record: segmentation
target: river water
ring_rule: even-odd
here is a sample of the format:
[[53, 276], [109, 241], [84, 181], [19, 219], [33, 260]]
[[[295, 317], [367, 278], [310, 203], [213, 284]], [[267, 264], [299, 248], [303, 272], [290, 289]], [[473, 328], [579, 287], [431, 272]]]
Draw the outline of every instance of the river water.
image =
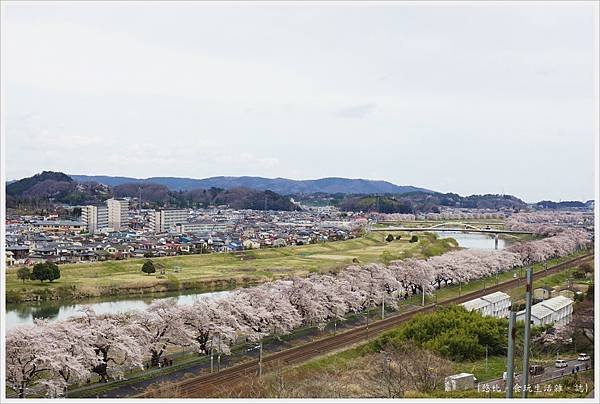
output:
[[[5, 324], [7, 330], [19, 325], [32, 324], [34, 319], [62, 320], [77, 315], [81, 315], [81, 310], [86, 306], [91, 308], [97, 313], [120, 313], [133, 310], [143, 310], [156, 300], [171, 298], [175, 298], [178, 304], [191, 304], [197, 299], [222, 297], [232, 292], [227, 291], [198, 293], [192, 290], [176, 292], [122, 298], [110, 297], [91, 299], [84, 299], [66, 303], [62, 301], [58, 303], [46, 301], [40, 303], [28, 302], [20, 304], [10, 304], [6, 306]], [[494, 238], [488, 235], [479, 233], [468, 233], [440, 231], [436, 232], [440, 238], [452, 237], [457, 240], [460, 246], [465, 248], [493, 250], [495, 247]], [[498, 239], [498, 249], [504, 248], [505, 240]]]

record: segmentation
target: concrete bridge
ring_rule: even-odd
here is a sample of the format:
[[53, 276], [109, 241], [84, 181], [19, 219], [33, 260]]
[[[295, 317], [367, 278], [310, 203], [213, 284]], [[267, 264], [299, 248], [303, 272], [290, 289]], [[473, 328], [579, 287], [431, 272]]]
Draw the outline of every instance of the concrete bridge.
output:
[[496, 234], [533, 234], [533, 232], [523, 231], [508, 230], [493, 228], [489, 226], [482, 227], [478, 227], [472, 224], [467, 223], [447, 222], [431, 226], [423, 227], [415, 227], [397, 226], [385, 227], [377, 228], [377, 227], [369, 229], [372, 231], [388, 231], [386, 232], [399, 231], [413, 232], [424, 231], [422, 232], [431, 231], [448, 231], [463, 232]]

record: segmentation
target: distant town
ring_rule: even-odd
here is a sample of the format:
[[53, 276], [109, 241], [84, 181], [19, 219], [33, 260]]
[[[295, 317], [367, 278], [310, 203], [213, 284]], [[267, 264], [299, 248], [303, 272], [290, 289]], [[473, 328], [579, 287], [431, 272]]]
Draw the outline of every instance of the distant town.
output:
[[[482, 201], [483, 207], [492, 202], [494, 208], [471, 208], [433, 205], [429, 201], [428, 212], [412, 213], [386, 213], [386, 202], [395, 201], [395, 197], [387, 195], [354, 197], [373, 200], [364, 210], [354, 211], [327, 204], [327, 193], [305, 195], [302, 202], [294, 200], [293, 196], [287, 197], [294, 210], [269, 210], [267, 204], [261, 209], [235, 209], [228, 205], [212, 205], [202, 208], [144, 208], [148, 201], [144, 201], [140, 190], [139, 196], [106, 199], [102, 202], [80, 205], [57, 201], [38, 207], [36, 198], [23, 198], [18, 209], [9, 207], [6, 219], [6, 262], [8, 266], [29, 265], [50, 261], [58, 264], [210, 253], [222, 253], [256, 249], [306, 245], [351, 239], [360, 235], [369, 226], [385, 220], [504, 219], [520, 209], [548, 209], [559, 208], [577, 211], [592, 211], [594, 201], [563, 203], [559, 204], [547, 201], [528, 206], [514, 197], [489, 195], [469, 200]], [[27, 195], [45, 186], [58, 184], [82, 188], [63, 174], [45, 173], [10, 184], [12, 188], [27, 186], [17, 195]], [[445, 196], [427, 191], [426, 200], [441, 199]], [[400, 193], [397, 198], [404, 204], [407, 197]], [[445, 205], [461, 205], [454, 199]], [[415, 200], [415, 194], [408, 194]], [[23, 214], [23, 206], [28, 207]]]

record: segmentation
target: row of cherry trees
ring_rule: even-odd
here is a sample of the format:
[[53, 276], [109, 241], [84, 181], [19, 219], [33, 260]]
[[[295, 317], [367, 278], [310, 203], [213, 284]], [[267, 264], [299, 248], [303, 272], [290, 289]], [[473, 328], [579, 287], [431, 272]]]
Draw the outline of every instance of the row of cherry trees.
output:
[[378, 264], [352, 265], [337, 273], [275, 281], [258, 286], [239, 290], [219, 299], [200, 299], [190, 305], [177, 305], [172, 299], [155, 302], [148, 309], [120, 314], [100, 315], [88, 310], [67, 320], [54, 322], [38, 321], [32, 326], [17, 327], [9, 331], [6, 338], [6, 383], [23, 397], [34, 384], [52, 396], [63, 394], [68, 385], [84, 382], [96, 374], [102, 381], [123, 376], [128, 370], [158, 365], [170, 346], [183, 347], [205, 354], [212, 351], [228, 354], [232, 345], [238, 340], [257, 341], [268, 335], [283, 335], [302, 325], [323, 327], [327, 322], [341, 319], [349, 313], [361, 311], [381, 303], [395, 308], [400, 301], [414, 294], [428, 293], [450, 284], [464, 283], [510, 270], [514, 267], [568, 254], [588, 244], [587, 232], [571, 230], [547, 239], [516, 244], [503, 251], [458, 250], [424, 260], [410, 258], [385, 265]]
[[577, 212], [565, 212], [559, 211], [557, 212], [537, 212], [519, 213], [511, 215], [505, 222], [505, 228], [512, 230], [529, 231], [539, 236], [547, 236], [557, 234], [563, 231], [567, 228], [593, 226], [594, 222], [594, 217], [593, 213]]
[[503, 219], [506, 217], [504, 213], [493, 211], [495, 212], [478, 211], [480, 212], [470, 212], [448, 211], [449, 212], [414, 214], [402, 214], [398, 213], [384, 214], [379, 214], [380, 220], [401, 221], [430, 220], [452, 220], [485, 219]]

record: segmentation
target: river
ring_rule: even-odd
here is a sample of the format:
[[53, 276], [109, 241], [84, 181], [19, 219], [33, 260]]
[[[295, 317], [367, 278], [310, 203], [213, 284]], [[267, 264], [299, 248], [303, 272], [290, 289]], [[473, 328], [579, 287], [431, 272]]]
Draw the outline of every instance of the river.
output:
[[[187, 291], [166, 293], [132, 297], [110, 297], [91, 299], [84, 299], [73, 302], [56, 302], [46, 301], [38, 303], [29, 302], [18, 304], [10, 304], [6, 306], [5, 324], [7, 330], [19, 325], [32, 324], [34, 319], [46, 318], [53, 321], [66, 319], [72, 316], [79, 315], [84, 306], [90, 307], [97, 313], [120, 313], [133, 310], [142, 310], [149, 306], [153, 301], [170, 298], [176, 298], [178, 304], [189, 304], [200, 298], [213, 298], [225, 296], [231, 292], [227, 291], [198, 293], [197, 291], [189, 290]], [[465, 248], [494, 250], [494, 238], [488, 235], [479, 233], [468, 233], [439, 231], [435, 233], [441, 238], [451, 237], [457, 240], [460, 246]], [[498, 239], [498, 249], [504, 248], [505, 240]]]
[[[446, 238], [451, 237], [457, 240], [460, 247], [471, 249], [486, 250], [495, 250], [495, 242], [494, 237], [485, 233], [468, 233], [445, 231], [436, 231], [435, 233], [441, 238]], [[504, 249], [506, 245], [506, 241], [500, 237], [498, 240], [498, 250]]]

